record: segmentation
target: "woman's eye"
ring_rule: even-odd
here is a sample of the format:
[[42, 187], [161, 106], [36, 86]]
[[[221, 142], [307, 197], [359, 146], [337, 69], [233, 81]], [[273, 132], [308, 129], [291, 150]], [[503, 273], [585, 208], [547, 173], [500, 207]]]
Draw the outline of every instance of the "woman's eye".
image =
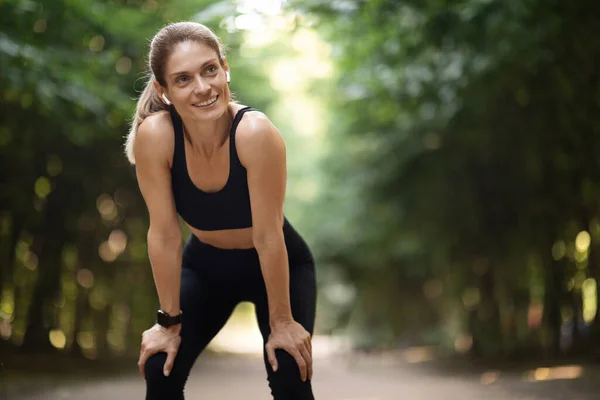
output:
[[217, 69], [214, 65], [212, 65], [208, 67], [207, 70], [210, 73], [214, 73]]
[[176, 79], [177, 84], [178, 83], [185, 83], [183, 82], [187, 81], [187, 77], [185, 76], [181, 76]]

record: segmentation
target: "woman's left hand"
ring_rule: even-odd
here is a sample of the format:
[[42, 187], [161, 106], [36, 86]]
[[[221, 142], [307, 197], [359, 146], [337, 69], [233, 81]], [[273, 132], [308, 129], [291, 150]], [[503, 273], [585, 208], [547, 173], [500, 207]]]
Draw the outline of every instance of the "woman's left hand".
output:
[[311, 336], [300, 324], [293, 320], [288, 322], [283, 322], [277, 323], [272, 327], [266, 347], [265, 345], [268, 360], [272, 367], [273, 371], [277, 371], [278, 364], [275, 354], [275, 349], [282, 349], [289, 353], [295, 359], [298, 364], [302, 381], [306, 381], [306, 379], [312, 379], [312, 353]]

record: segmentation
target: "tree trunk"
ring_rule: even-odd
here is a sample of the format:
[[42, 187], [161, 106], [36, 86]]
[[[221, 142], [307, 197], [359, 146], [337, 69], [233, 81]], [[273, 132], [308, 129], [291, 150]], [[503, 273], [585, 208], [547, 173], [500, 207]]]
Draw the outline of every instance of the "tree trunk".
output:
[[83, 350], [80, 345], [77, 339], [82, 330], [83, 321], [85, 317], [89, 311], [88, 294], [88, 290], [79, 287], [78, 293], [75, 302], [74, 328], [73, 331], [73, 345], [69, 352], [73, 355], [79, 357], [83, 355]]
[[49, 332], [54, 322], [50, 320], [46, 309], [54, 300], [60, 288], [61, 257], [63, 245], [67, 240], [67, 233], [65, 225], [65, 199], [63, 194], [68, 193], [67, 189], [62, 191], [57, 187], [48, 197], [42, 226], [34, 241], [34, 250], [38, 256], [39, 262], [37, 280], [28, 312], [26, 330], [22, 348], [26, 351], [49, 351], [53, 350], [49, 340]]
[[560, 343], [562, 323], [561, 308], [563, 303], [564, 295], [563, 281], [564, 277], [564, 268], [560, 265], [547, 257], [544, 257], [546, 262], [546, 286], [544, 302], [544, 319], [546, 327], [550, 330], [551, 338], [551, 346], [548, 350], [550, 356], [558, 356], [561, 352]]
[[3, 269], [0, 265], [0, 300], [2, 297], [3, 289], [7, 282], [12, 279], [12, 274], [14, 269], [14, 265], [16, 257], [16, 247], [22, 227], [22, 221], [13, 214], [11, 217], [11, 225], [10, 234], [8, 240], [6, 244], [7, 248], [7, 256], [5, 266]]

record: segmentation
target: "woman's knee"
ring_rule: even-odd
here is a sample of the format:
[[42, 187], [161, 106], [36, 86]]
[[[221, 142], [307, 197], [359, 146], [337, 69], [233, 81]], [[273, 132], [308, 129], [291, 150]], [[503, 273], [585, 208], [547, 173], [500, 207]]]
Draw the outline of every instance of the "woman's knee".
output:
[[290, 354], [285, 351], [280, 349], [276, 349], [276, 356], [278, 363], [278, 369], [274, 373], [269, 367], [269, 383], [275, 399], [313, 399], [310, 380], [302, 381], [299, 367], [296, 361]]
[[157, 353], [149, 358], [146, 362], [144, 370], [147, 390], [146, 399], [148, 400], [169, 398], [170, 399], [183, 399], [183, 389], [185, 381], [179, 377], [175, 368], [168, 377], [164, 375], [164, 365], [166, 361], [166, 353]]
[[149, 357], [145, 364], [144, 369], [145, 377], [147, 381], [155, 381], [160, 380], [165, 377], [163, 373], [164, 367], [166, 360], [166, 353], [161, 352], [153, 355]]

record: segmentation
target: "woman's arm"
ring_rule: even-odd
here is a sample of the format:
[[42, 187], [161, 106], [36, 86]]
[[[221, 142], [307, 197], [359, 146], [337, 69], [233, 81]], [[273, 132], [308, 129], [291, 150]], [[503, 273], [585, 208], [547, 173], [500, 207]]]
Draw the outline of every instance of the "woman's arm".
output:
[[177, 315], [180, 310], [179, 300], [182, 239], [172, 193], [169, 159], [173, 147], [172, 140], [164, 140], [174, 136], [167, 134], [174, 129], [165, 115], [156, 115], [148, 118], [138, 128], [135, 145], [136, 173], [139, 187], [146, 204], [149, 213], [150, 225], [147, 237], [148, 252], [160, 303], [161, 309], [171, 315]]
[[[172, 193], [169, 161], [173, 151], [173, 127], [168, 115], [158, 114], [149, 117], [139, 126], [135, 141], [136, 173], [140, 189], [149, 213], [150, 225], [147, 237], [148, 252], [161, 309], [171, 315], [177, 315], [180, 311], [180, 281], [182, 240]], [[165, 330], [169, 331], [161, 333], [165, 328], [156, 326], [145, 332], [139, 364], [141, 373], [144, 374], [144, 366], [147, 359], [153, 354], [159, 351], [166, 351], [168, 355], [165, 365], [165, 375], [168, 375], [179, 346], [178, 336], [181, 328], [180, 323]]]
[[302, 326], [294, 321], [291, 310], [289, 287], [289, 268], [287, 251], [283, 234], [283, 208], [286, 185], [286, 159], [285, 144], [279, 132], [264, 115], [258, 114], [244, 121], [244, 129], [240, 129], [236, 139], [237, 148], [240, 160], [247, 170], [248, 183], [252, 213], [253, 242], [258, 253], [268, 298], [269, 316], [271, 335], [267, 348], [268, 357], [275, 371], [277, 367], [274, 348], [283, 348], [295, 358], [299, 366], [303, 380], [312, 376], [312, 360], [310, 342], [310, 336]]
[[252, 214], [253, 243], [259, 255], [268, 296], [270, 322], [271, 326], [278, 322], [287, 322], [293, 320], [291, 312], [289, 293], [289, 270], [287, 252], [283, 235], [283, 207], [286, 185], [286, 158], [284, 142], [279, 132], [265, 117], [253, 115], [246, 124], [246, 129], [240, 131], [236, 138], [239, 157], [247, 170], [248, 182]]

